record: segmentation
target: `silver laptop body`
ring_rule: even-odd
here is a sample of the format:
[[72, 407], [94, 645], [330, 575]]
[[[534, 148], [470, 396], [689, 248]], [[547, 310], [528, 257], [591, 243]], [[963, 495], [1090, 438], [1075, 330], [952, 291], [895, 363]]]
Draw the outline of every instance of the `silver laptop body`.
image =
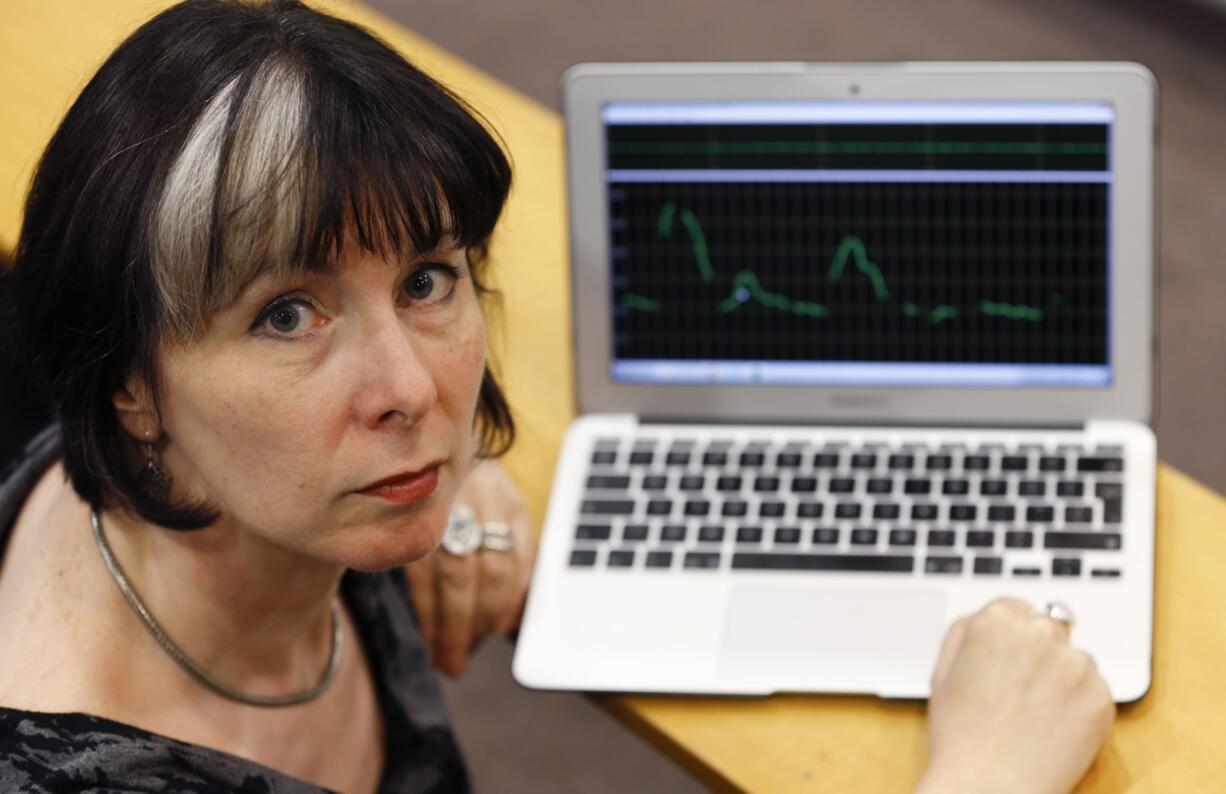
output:
[[940, 643], [950, 622], [1001, 595], [1068, 605], [1078, 618], [1072, 640], [1091, 654], [1121, 703], [1143, 696], [1151, 678], [1155, 444], [1151, 428], [1155, 81], [1137, 64], [1009, 63], [791, 64], [589, 64], [571, 68], [564, 80], [569, 162], [578, 410], [562, 448], [514, 664], [516, 680], [536, 689], [756, 695], [790, 690], [925, 698]]

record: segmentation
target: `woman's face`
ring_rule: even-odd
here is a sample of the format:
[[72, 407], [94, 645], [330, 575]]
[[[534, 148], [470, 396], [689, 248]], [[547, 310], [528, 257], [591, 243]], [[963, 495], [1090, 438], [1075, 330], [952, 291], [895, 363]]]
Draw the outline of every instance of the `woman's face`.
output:
[[348, 251], [334, 271], [255, 279], [230, 308], [211, 318], [206, 331], [185, 345], [170, 347], [160, 356], [162, 443], [161, 460], [173, 478], [175, 498], [202, 499], [222, 511], [220, 522], [257, 535], [273, 544], [348, 567], [375, 571], [417, 559], [431, 550], [441, 536], [455, 492], [475, 453], [473, 419], [485, 363], [484, 323], [464, 249], [446, 245], [434, 253], [399, 263], [362, 251]]

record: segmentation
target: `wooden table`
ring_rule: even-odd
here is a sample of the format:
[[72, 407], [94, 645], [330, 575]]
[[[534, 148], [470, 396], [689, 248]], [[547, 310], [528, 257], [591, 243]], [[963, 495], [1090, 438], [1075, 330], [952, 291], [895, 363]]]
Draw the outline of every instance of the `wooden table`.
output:
[[[504, 307], [493, 314], [491, 346], [519, 421], [521, 438], [506, 462], [525, 492], [538, 527], [543, 515], [561, 436], [573, 410], [562, 120], [548, 110], [363, 6], [337, 0], [323, 6], [368, 26], [474, 104], [504, 136], [515, 162], [515, 185], [493, 248], [494, 280], [504, 293]], [[1226, 500], [1165, 464], [1159, 470], [1154, 679], [1151, 692], [1142, 702], [1122, 708], [1114, 736], [1078, 792], [1184, 792], [1221, 790], [1226, 782], [1226, 679], [1226, 613]], [[926, 755], [922, 705], [865, 698], [788, 696], [749, 700], [658, 697], [602, 697], [598, 701], [633, 730], [716, 788], [762, 792], [902, 792], [919, 777]], [[18, 233], [22, 197], [40, 151], [78, 90], [117, 41], [166, 4], [160, 0], [6, 0], [0, 7], [0, 91], [6, 111], [0, 129], [0, 250], [11, 251]]]

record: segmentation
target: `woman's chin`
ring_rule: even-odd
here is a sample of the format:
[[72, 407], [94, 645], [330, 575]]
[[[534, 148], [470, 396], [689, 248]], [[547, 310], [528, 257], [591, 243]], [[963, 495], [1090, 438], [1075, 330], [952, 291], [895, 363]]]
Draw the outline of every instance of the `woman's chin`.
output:
[[360, 533], [362, 537], [338, 550], [339, 561], [348, 568], [365, 572], [378, 572], [409, 564], [426, 557], [434, 550], [441, 538], [445, 527], [423, 526], [422, 522], [415, 522], [410, 526], [391, 528], [381, 527], [368, 532]]

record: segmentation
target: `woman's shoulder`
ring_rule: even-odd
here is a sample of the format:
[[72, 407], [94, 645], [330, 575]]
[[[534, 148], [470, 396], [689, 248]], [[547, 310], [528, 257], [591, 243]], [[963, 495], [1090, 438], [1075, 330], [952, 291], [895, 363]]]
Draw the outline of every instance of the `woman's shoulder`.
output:
[[321, 789], [227, 754], [178, 741], [106, 719], [80, 713], [52, 714], [0, 708], [0, 791], [47, 792], [83, 792], [120, 791], [131, 792], [228, 791], [317, 794]]

